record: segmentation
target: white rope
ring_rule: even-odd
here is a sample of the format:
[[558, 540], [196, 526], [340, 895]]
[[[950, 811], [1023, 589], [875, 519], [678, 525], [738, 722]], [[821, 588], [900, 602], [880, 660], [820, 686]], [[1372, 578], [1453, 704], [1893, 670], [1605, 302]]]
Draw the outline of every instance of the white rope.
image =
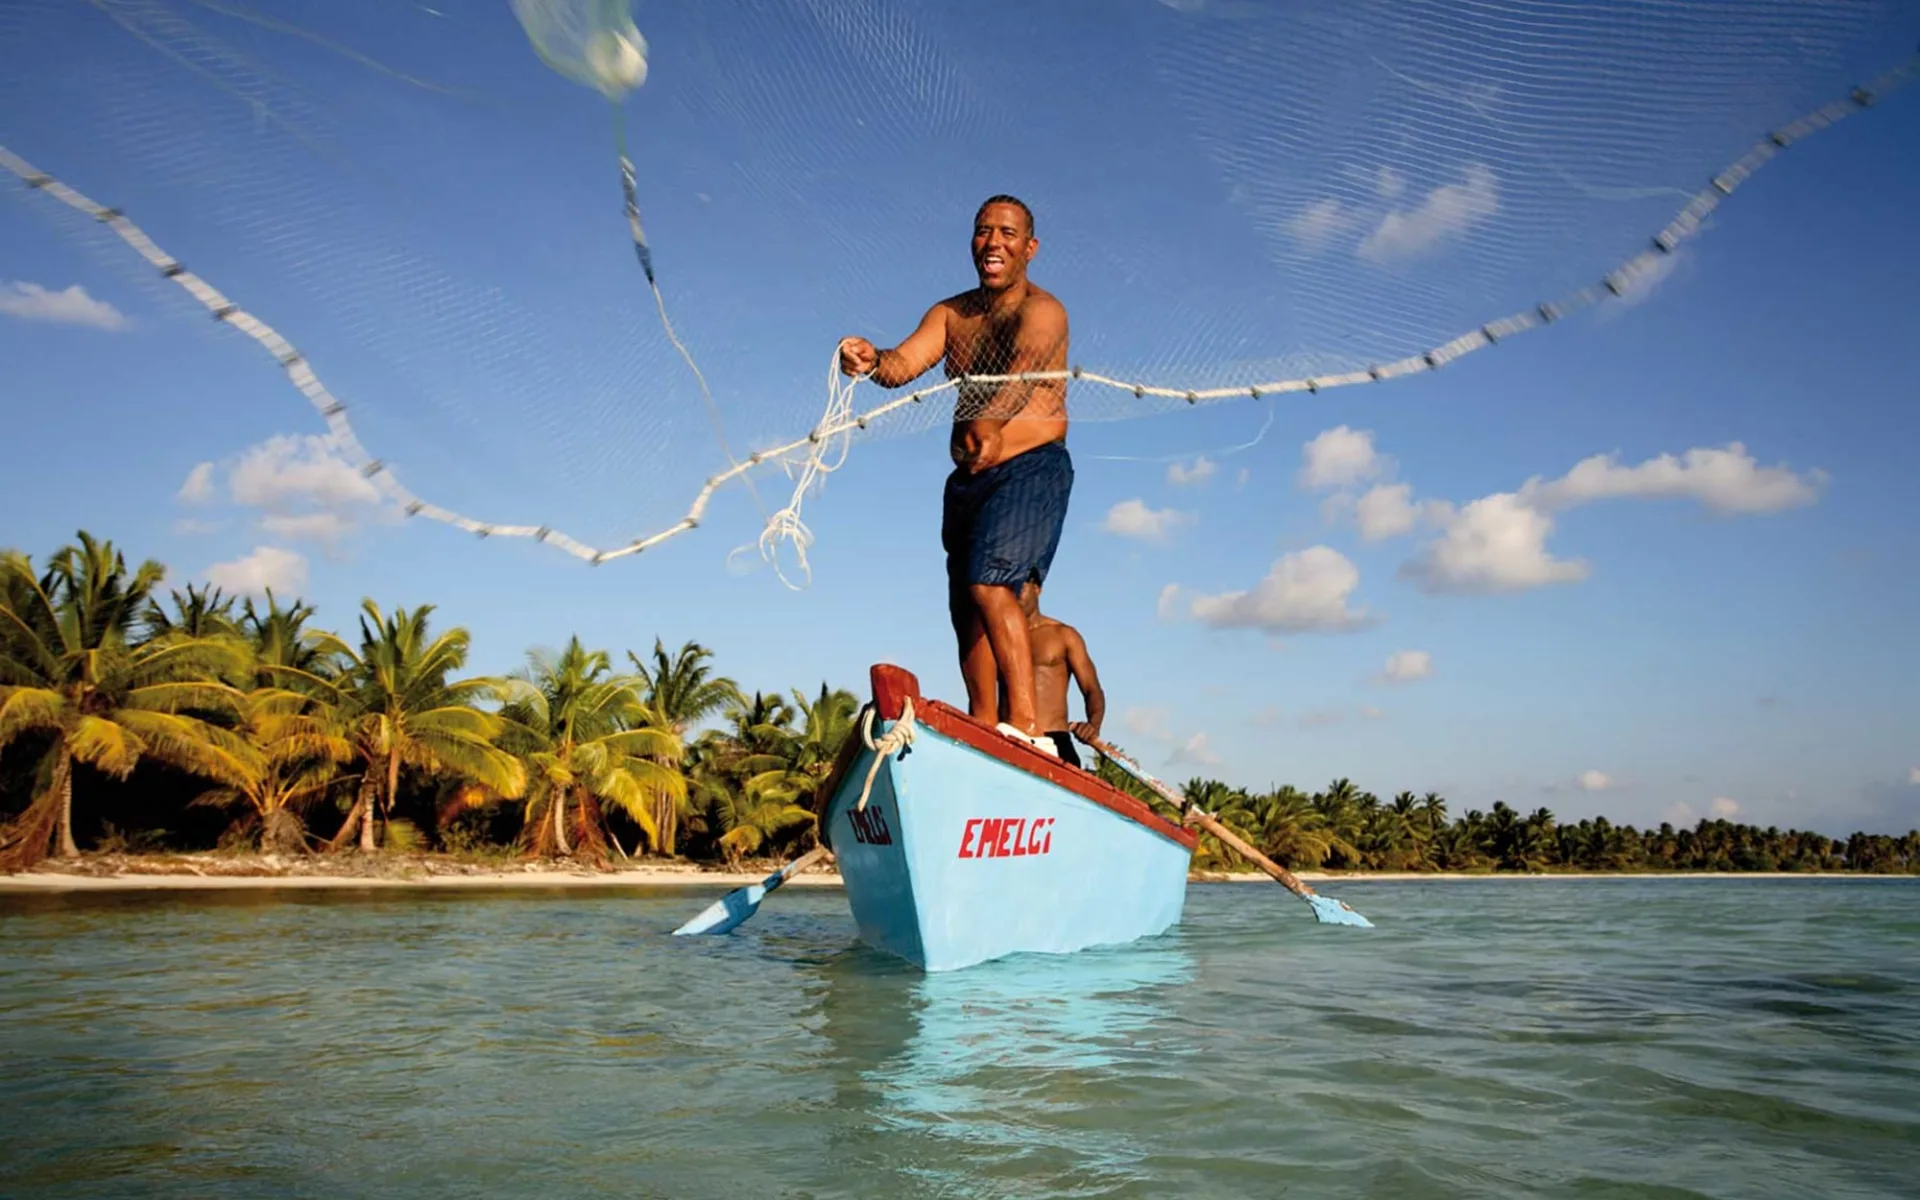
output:
[[[854, 418], [853, 396], [860, 377], [845, 377], [839, 372], [840, 350], [849, 339], [842, 339], [829, 363], [827, 375], [828, 404], [816, 429], [835, 431], [810, 444], [808, 453], [797, 466], [790, 457], [779, 459], [789, 478], [799, 477], [787, 506], [770, 516], [757, 542], [763, 560], [769, 563], [782, 583], [794, 590], [800, 590], [780, 568], [778, 553], [782, 542], [791, 543], [799, 570], [811, 582], [811, 569], [805, 552], [815, 539], [801, 518], [801, 507], [808, 492], [824, 484], [824, 477], [843, 466], [850, 451], [853, 430], [865, 428], [866, 418]], [[839, 449], [838, 457], [829, 463], [828, 459], [836, 442]]]
[[901, 717], [887, 733], [876, 739], [871, 735], [875, 709], [870, 705], [864, 709], [861, 721], [861, 735], [864, 746], [874, 754], [854, 811], [862, 811], [867, 805], [871, 789], [880, 767], [888, 757], [903, 751], [915, 741], [916, 731], [912, 698], [904, 699]]
[[[276, 357], [294, 385], [325, 418], [339, 452], [410, 515], [427, 517], [484, 537], [529, 537], [595, 564], [640, 553], [698, 526], [717, 488], [772, 460], [798, 481], [789, 504], [771, 518], [758, 543], [771, 562], [781, 541], [793, 542], [803, 571], [812, 536], [799, 516], [806, 491], [844, 463], [853, 434], [890, 412], [965, 385], [1068, 380], [1193, 404], [1236, 398], [1259, 399], [1384, 381], [1432, 370], [1521, 333], [1541, 328], [1603, 300], [1626, 294], [1701, 228], [1706, 217], [1780, 151], [1868, 107], [1920, 75], [1920, 55], [1849, 93], [1764, 136], [1742, 157], [1713, 178], [1644, 249], [1595, 282], [1556, 300], [1484, 324], [1424, 353], [1346, 373], [1209, 389], [1177, 389], [1118, 379], [1080, 368], [1013, 375], [960, 376], [892, 399], [858, 414], [851, 399], [858, 380], [829, 376], [829, 400], [820, 423], [803, 438], [752, 454], [708, 479], [679, 523], [616, 548], [594, 548], [550, 527], [485, 522], [436, 506], [415, 496], [359, 443], [346, 417], [346, 406], [329, 392], [302, 355], [278, 333], [172, 259], [130, 220], [62, 183], [0, 146], [0, 163], [27, 184], [104, 223], [140, 255], [183, 288], [220, 320], [246, 333]], [[837, 461], [827, 462], [836, 441], [841, 447]]]

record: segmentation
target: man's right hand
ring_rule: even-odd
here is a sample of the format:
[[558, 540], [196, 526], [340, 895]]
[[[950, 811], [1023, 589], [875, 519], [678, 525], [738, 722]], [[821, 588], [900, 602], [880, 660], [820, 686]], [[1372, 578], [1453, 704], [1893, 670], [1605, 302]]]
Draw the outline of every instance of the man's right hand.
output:
[[973, 474], [978, 474], [1004, 460], [1004, 435], [998, 424], [976, 420], [956, 427], [950, 452], [956, 464]]
[[842, 340], [840, 347], [840, 370], [848, 376], [858, 376], [870, 373], [878, 365], [879, 352], [868, 340], [858, 337], [849, 337]]

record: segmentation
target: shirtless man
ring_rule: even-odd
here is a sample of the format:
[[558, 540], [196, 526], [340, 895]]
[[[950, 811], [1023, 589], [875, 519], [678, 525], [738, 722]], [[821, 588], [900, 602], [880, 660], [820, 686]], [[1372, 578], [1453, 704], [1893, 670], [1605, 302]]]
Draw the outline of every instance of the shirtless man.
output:
[[1018, 600], [1022, 585], [1043, 583], [1058, 545], [1074, 475], [1068, 450], [1065, 380], [974, 385], [966, 377], [1066, 370], [1069, 320], [1059, 300], [1027, 279], [1027, 268], [1039, 246], [1030, 209], [1015, 197], [1000, 195], [985, 201], [976, 214], [970, 250], [980, 285], [934, 304], [915, 331], [895, 348], [880, 351], [864, 338], [848, 337], [840, 345], [840, 367], [847, 375], [867, 375], [881, 387], [901, 387], [944, 360], [947, 378], [961, 377], [949, 450], [956, 467], [945, 483], [942, 529], [949, 581], [949, 604], [972, 717], [985, 722], [997, 721], [1000, 686], [1006, 686], [1007, 710], [999, 731], [1056, 754], [1037, 713], [1029, 625]]
[[[1077, 767], [1083, 766], [1074, 745], [1074, 736], [1098, 740], [1104, 717], [1105, 695], [1081, 634], [1074, 627], [1039, 613], [1040, 586], [1029, 584], [1021, 592], [1021, 607], [1028, 621], [1033, 660], [1037, 709], [1042, 729], [1055, 744], [1061, 759]], [[1084, 722], [1069, 721], [1068, 680], [1078, 685], [1086, 717]]]

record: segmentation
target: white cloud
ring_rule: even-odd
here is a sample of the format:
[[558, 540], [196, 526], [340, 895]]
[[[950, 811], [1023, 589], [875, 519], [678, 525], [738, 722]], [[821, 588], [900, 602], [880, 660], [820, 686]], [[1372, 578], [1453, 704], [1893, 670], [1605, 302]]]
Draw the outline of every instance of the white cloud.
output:
[[1137, 498], [1116, 503], [1106, 514], [1101, 528], [1108, 532], [1146, 542], [1163, 544], [1169, 540], [1174, 529], [1194, 522], [1193, 514], [1171, 509], [1154, 510]]
[[172, 529], [175, 534], [185, 536], [201, 535], [215, 532], [222, 528], [224, 523], [217, 521], [208, 521], [191, 518], [181, 518], [173, 522]]
[[352, 519], [330, 510], [297, 514], [266, 514], [259, 519], [258, 526], [264, 532], [290, 540], [313, 540], [333, 546], [354, 529]]
[[1178, 462], [1169, 465], [1167, 472], [1167, 480], [1169, 484], [1176, 486], [1198, 485], [1211, 478], [1217, 471], [1217, 463], [1202, 455], [1197, 457], [1192, 466], [1188, 467]]
[[1580, 773], [1576, 778], [1576, 784], [1581, 790], [1589, 792], [1603, 792], [1615, 789], [1618, 785], [1615, 780], [1602, 771], [1595, 769], [1589, 769]]
[[[1441, 528], [1441, 534], [1399, 572], [1429, 592], [1494, 593], [1583, 580], [1591, 572], [1585, 561], [1556, 559], [1545, 546], [1557, 512], [1605, 500], [1691, 498], [1722, 514], [1768, 514], [1815, 502], [1828, 477], [1818, 469], [1801, 474], [1785, 466], [1761, 467], [1737, 441], [1722, 448], [1694, 448], [1679, 456], [1664, 454], [1633, 467], [1621, 466], [1612, 455], [1590, 456], [1557, 480], [1530, 479], [1517, 492], [1489, 494], [1457, 511], [1440, 500], [1417, 505], [1421, 518]], [[1387, 495], [1392, 489], [1377, 487], [1355, 506], [1359, 511], [1376, 492], [1375, 529], [1394, 529], [1408, 522], [1409, 494]]]
[[1663, 815], [1663, 819], [1677, 827], [1689, 826], [1695, 823], [1698, 818], [1697, 813], [1688, 805], [1682, 802], [1671, 805]]
[[1243, 467], [1237, 472], [1235, 483], [1235, 489], [1238, 490], [1244, 488], [1250, 479], [1250, 469]]
[[1710, 810], [1715, 817], [1721, 819], [1730, 819], [1738, 815], [1740, 808], [1739, 803], [1728, 797], [1720, 796], [1714, 798], [1710, 804]]
[[1414, 209], [1389, 211], [1358, 247], [1358, 256], [1365, 261], [1380, 263], [1411, 259], [1429, 252], [1500, 211], [1498, 183], [1491, 169], [1477, 162], [1466, 167], [1463, 182], [1435, 187]]
[[1357, 213], [1347, 209], [1338, 198], [1329, 197], [1313, 203], [1302, 209], [1283, 223], [1284, 230], [1304, 249], [1311, 253], [1316, 253], [1324, 248], [1335, 238], [1355, 225], [1359, 218]]
[[1920, 765], [1910, 768], [1908, 779], [1908, 784], [1916, 786], [1920, 786]]
[[1330, 547], [1316, 546], [1281, 557], [1253, 590], [1196, 596], [1189, 605], [1190, 615], [1215, 628], [1257, 628], [1272, 632], [1338, 631], [1356, 629], [1370, 622], [1365, 610], [1350, 608], [1349, 601], [1359, 581], [1359, 571], [1351, 561]]
[[1299, 724], [1302, 729], [1315, 729], [1328, 727], [1339, 724], [1344, 720], [1344, 712], [1337, 710], [1323, 710], [1304, 714], [1300, 719]]
[[371, 482], [336, 452], [330, 438], [313, 435], [302, 436], [277, 435], [245, 451], [229, 475], [230, 496], [237, 504], [278, 511], [292, 504], [309, 504], [328, 508], [356, 504], [377, 505], [381, 495]]
[[1277, 706], [1267, 705], [1252, 715], [1249, 720], [1252, 725], [1263, 728], [1270, 727], [1277, 723], [1283, 714]]
[[215, 564], [206, 570], [206, 582], [230, 592], [251, 595], [261, 595], [269, 588], [282, 595], [296, 594], [304, 588], [308, 578], [307, 561], [300, 555], [290, 550], [272, 546], [259, 546], [252, 553], [236, 560]]
[[1408, 533], [1417, 523], [1421, 511], [1411, 503], [1411, 484], [1378, 484], [1358, 498], [1352, 505], [1363, 541], [1374, 541]]
[[1515, 493], [1499, 493], [1479, 499], [1447, 517], [1442, 535], [1400, 568], [1400, 574], [1430, 593], [1482, 594], [1515, 591], [1556, 583], [1577, 582], [1590, 574], [1586, 562], [1555, 559], [1544, 544], [1553, 527], [1552, 517], [1527, 505]]
[[1168, 583], [1161, 591], [1156, 602], [1156, 617], [1161, 620], [1175, 620], [1179, 614], [1178, 610], [1181, 600], [1181, 587], [1176, 583]]
[[1394, 652], [1387, 659], [1382, 677], [1391, 682], [1409, 682], [1427, 678], [1432, 674], [1431, 653], [1420, 649]]
[[1385, 714], [1380, 708], [1369, 705], [1359, 707], [1358, 715], [1365, 720], [1376, 720], [1384, 718]]
[[1130, 735], [1159, 741], [1171, 741], [1173, 737], [1171, 726], [1171, 709], [1161, 706], [1136, 706], [1126, 709], [1122, 716], [1123, 722]]
[[212, 498], [213, 490], [213, 477], [215, 464], [209, 461], [197, 464], [191, 471], [179, 490], [176, 497], [180, 502], [191, 504], [203, 503]]
[[1211, 748], [1208, 734], [1201, 732], [1196, 732], [1190, 736], [1169, 755], [1167, 762], [1206, 766], [1215, 766], [1220, 764], [1221, 760]]
[[1722, 514], [1765, 514], [1814, 503], [1828, 477], [1817, 469], [1802, 476], [1786, 466], [1760, 467], [1740, 442], [1721, 448], [1694, 448], [1679, 457], [1666, 453], [1634, 467], [1620, 466], [1612, 455], [1595, 455], [1580, 462], [1562, 478], [1546, 482], [1531, 479], [1520, 491], [1522, 501], [1547, 512], [1614, 498], [1693, 498]]
[[1301, 487], [1314, 490], [1350, 485], [1389, 472], [1392, 462], [1375, 451], [1372, 431], [1356, 431], [1343, 425], [1324, 431], [1303, 445], [1304, 464], [1297, 477]]
[[78, 283], [60, 291], [54, 291], [38, 284], [17, 281], [0, 285], [0, 314], [24, 320], [80, 325], [105, 330], [120, 330], [128, 324], [126, 317], [111, 304], [91, 297]]
[[195, 465], [176, 495], [183, 504], [203, 504], [214, 500], [223, 483], [228, 497], [234, 505], [251, 510], [255, 528], [278, 538], [315, 540], [333, 546], [369, 521], [398, 519], [398, 508], [385, 501], [376, 485], [338, 453], [330, 437], [277, 435], [248, 448], [227, 464], [205, 462]]
[[1422, 521], [1435, 526], [1443, 525], [1451, 515], [1451, 506], [1440, 500], [1413, 501], [1411, 484], [1377, 484], [1351, 503], [1362, 541], [1378, 541], [1410, 532]]
[[1383, 164], [1379, 167], [1374, 179], [1375, 190], [1381, 198], [1390, 201], [1396, 199], [1405, 192], [1406, 184], [1405, 178], [1388, 165]]

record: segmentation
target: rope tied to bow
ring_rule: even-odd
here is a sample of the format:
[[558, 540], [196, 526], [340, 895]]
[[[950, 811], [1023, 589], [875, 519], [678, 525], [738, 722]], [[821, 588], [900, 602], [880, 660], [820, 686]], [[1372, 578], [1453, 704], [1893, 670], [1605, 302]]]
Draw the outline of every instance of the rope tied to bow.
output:
[[854, 811], [863, 811], [868, 802], [872, 786], [881, 765], [892, 755], [903, 752], [915, 741], [917, 730], [914, 718], [913, 702], [910, 696], [904, 702], [900, 718], [886, 733], [876, 739], [872, 732], [875, 709], [869, 705], [863, 713], [861, 723], [861, 734], [863, 745], [874, 754]]

